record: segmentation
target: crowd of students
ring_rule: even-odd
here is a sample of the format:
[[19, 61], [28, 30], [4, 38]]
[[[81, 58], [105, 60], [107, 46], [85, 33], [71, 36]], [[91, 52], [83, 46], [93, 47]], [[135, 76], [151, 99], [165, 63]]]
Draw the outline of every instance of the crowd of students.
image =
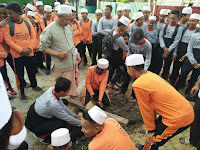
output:
[[[5, 130], [10, 133], [0, 135], [5, 139], [4, 144], [0, 144], [0, 149], [4, 150], [10, 147], [14, 147], [19, 149], [27, 149], [27, 143], [23, 142], [26, 136], [25, 128], [23, 125], [24, 119], [19, 110], [11, 109], [4, 90], [3, 79], [10, 99], [17, 94], [13, 89], [10, 83], [6, 67], [6, 61], [8, 62], [16, 76], [17, 87], [22, 101], [28, 101], [24, 91], [25, 87], [31, 87], [36, 91], [44, 90], [37, 85], [36, 73], [40, 74], [38, 68], [45, 69], [47, 75], [49, 75], [53, 66], [55, 77], [55, 87], [51, 87], [30, 106], [25, 123], [26, 128], [30, 130], [39, 141], [44, 144], [52, 144], [50, 149], [69, 149], [72, 143], [84, 134], [87, 137], [94, 137], [88, 146], [89, 150], [108, 149], [132, 149], [157, 150], [159, 146], [164, 145], [169, 139], [185, 130], [191, 125], [190, 143], [200, 149], [199, 103], [199, 99], [196, 95], [200, 84], [197, 80], [200, 74], [200, 31], [197, 26], [200, 19], [200, 15], [192, 12], [192, 7], [184, 7], [181, 13], [178, 9], [171, 10], [161, 9], [158, 17], [151, 15], [151, 6], [145, 6], [140, 10], [131, 19], [130, 13], [132, 9], [130, 4], [126, 4], [117, 8], [117, 18], [110, 16], [113, 10], [111, 5], [106, 6], [104, 12], [105, 18], [101, 9], [97, 9], [95, 12], [96, 21], [94, 22], [88, 18], [88, 11], [85, 7], [81, 9], [81, 20], [76, 13], [76, 8], [72, 6], [62, 5], [58, 2], [55, 2], [54, 9], [49, 5], [44, 6], [42, 1], [38, 1], [35, 5], [28, 3], [23, 11], [19, 3], [0, 4], [0, 71], [2, 75], [0, 89], [4, 94], [5, 103], [3, 103], [8, 109], [2, 109], [2, 113], [7, 112], [7, 116], [4, 117], [4, 123], [0, 127], [0, 133]], [[111, 104], [111, 100], [106, 92], [106, 88], [116, 90], [116, 94], [125, 94], [132, 79], [133, 79], [131, 102], [138, 102], [139, 106], [146, 128], [148, 131], [147, 139], [144, 145], [134, 144], [126, 132], [119, 124], [116, 120], [109, 118], [102, 109]], [[88, 66], [88, 59], [86, 53], [87, 49], [92, 63], [87, 72], [85, 82], [85, 93], [83, 97], [83, 102], [86, 106], [87, 110], [83, 113], [83, 117], [73, 113], [67, 106], [68, 102], [63, 97], [69, 96], [73, 99], [77, 97], [76, 88], [78, 84], [78, 68], [82, 61], [84, 66]], [[186, 85], [185, 98], [177, 91]], [[196, 100], [195, 107], [195, 116], [191, 105], [186, 99], [192, 101]], [[14, 130], [11, 126], [12, 122], [18, 122], [21, 126]], [[24, 66], [27, 72], [30, 83], [27, 83], [24, 78]], [[22, 139], [19, 143], [12, 142], [15, 137]], [[187, 86], [187, 83], [187, 77], [191, 70], [192, 74]], [[182, 143], [189, 143], [185, 138], [179, 140]], [[121, 86], [117, 85], [121, 80]], [[170, 85], [164, 80], [169, 81]], [[156, 117], [157, 112], [160, 116]], [[45, 67], [42, 62], [46, 63]]]

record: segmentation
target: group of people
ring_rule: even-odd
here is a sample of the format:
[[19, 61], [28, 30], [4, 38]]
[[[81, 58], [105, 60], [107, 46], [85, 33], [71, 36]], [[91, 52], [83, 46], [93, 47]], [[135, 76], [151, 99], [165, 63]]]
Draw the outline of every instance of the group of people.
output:
[[[22, 7], [18, 3], [0, 4], [0, 70], [2, 76], [0, 80], [0, 91], [3, 103], [0, 107], [0, 139], [4, 139], [0, 144], [0, 149], [28, 149], [28, 144], [24, 141], [27, 127], [42, 144], [51, 144], [50, 149], [55, 150], [61, 149], [68, 150], [80, 136], [94, 137], [88, 146], [88, 150], [109, 149], [117, 150], [130, 149], [156, 150], [173, 137], [182, 132], [191, 126], [190, 143], [200, 149], [199, 103], [200, 98], [189, 96], [197, 94], [200, 84], [200, 80], [196, 81], [200, 73], [199, 69], [200, 31], [197, 25], [200, 19], [200, 15], [192, 12], [192, 7], [184, 7], [182, 12], [176, 9], [171, 11], [161, 8], [157, 21], [157, 16], [151, 16], [151, 6], [145, 6], [130, 18], [130, 13], [132, 9], [129, 4], [117, 8], [117, 19], [111, 16], [113, 6], [107, 5], [104, 10], [105, 18], [101, 9], [96, 10], [95, 15], [97, 20], [93, 23], [88, 17], [88, 11], [85, 7], [81, 9], [81, 19], [76, 16], [76, 8], [55, 2], [53, 11], [52, 6], [48, 5], [43, 6], [42, 1], [38, 1], [35, 5], [27, 4], [22, 15]], [[111, 100], [106, 92], [106, 88], [117, 90], [115, 94], [125, 94], [132, 78], [132, 102], [138, 102], [141, 114], [148, 133], [146, 141], [143, 145], [137, 144], [135, 145], [126, 132], [115, 119], [108, 118], [102, 108], [111, 104]], [[11, 109], [4, 85], [4, 82], [7, 88], [8, 94], [15, 95], [16, 93], [12, 88], [8, 77], [5, 60], [7, 61], [16, 75], [16, 81], [22, 102], [27, 100], [24, 90], [25, 86], [30, 86], [36, 91], [43, 91], [37, 84], [36, 75], [38, 68], [46, 68], [47, 76], [53, 69], [55, 78], [55, 86], [51, 87], [38, 98], [30, 107], [25, 120], [21, 110]], [[82, 117], [78, 114], [74, 114], [67, 106], [68, 102], [65, 97], [69, 96], [73, 99], [77, 98], [78, 72], [78, 67], [81, 62], [86, 66], [88, 62], [86, 52], [87, 47], [92, 63], [87, 72], [85, 80], [85, 92], [83, 98], [83, 103], [86, 107]], [[193, 71], [187, 88], [185, 92], [185, 98], [177, 91], [184, 87], [188, 74]], [[24, 66], [26, 68], [30, 84], [24, 80]], [[196, 101], [194, 111], [188, 100]], [[122, 77], [122, 84], [120, 88], [117, 83]], [[188, 143], [184, 137], [180, 142]], [[171, 75], [169, 75], [172, 62], [173, 66]], [[87, 107], [88, 103], [92, 103], [92, 107]], [[42, 65], [44, 60], [47, 66]], [[170, 84], [166, 82], [170, 78]]]

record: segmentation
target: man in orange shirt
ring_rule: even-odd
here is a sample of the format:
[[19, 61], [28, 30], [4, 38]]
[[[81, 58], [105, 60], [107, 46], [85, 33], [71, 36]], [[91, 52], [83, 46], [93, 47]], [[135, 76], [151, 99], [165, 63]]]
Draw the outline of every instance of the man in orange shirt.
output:
[[[51, 18], [52, 16], [52, 7], [49, 5], [45, 5], [44, 8], [44, 18], [42, 19], [40, 19], [40, 24], [42, 31], [51, 23], [53, 22], [53, 19]], [[50, 74], [51, 64], [51, 56], [48, 54], [44, 53], [45, 60], [46, 64], [46, 74], [48, 75]]]
[[85, 52], [86, 54], [86, 46], [87, 46], [91, 60], [92, 58], [92, 21], [87, 18], [88, 14], [88, 10], [86, 8], [82, 8], [81, 10], [81, 14], [82, 18], [80, 21], [80, 24], [83, 32], [82, 33], [82, 42], [81, 40], [82, 45], [82, 49], [80, 54], [82, 59], [83, 59], [84, 63], [84, 66], [88, 65], [87, 64], [87, 58]]
[[83, 101], [84, 104], [86, 104], [91, 100], [95, 101], [96, 105], [97, 103], [100, 107], [104, 107], [102, 106], [105, 105], [107, 106], [111, 104], [111, 102], [105, 90], [106, 88], [109, 72], [108, 70], [109, 64], [108, 60], [102, 58], [97, 61], [97, 65], [89, 67], [89, 68], [86, 75], [85, 84], [86, 91], [85, 94]]
[[38, 1], [36, 2], [37, 12], [35, 12], [35, 15], [41, 19], [43, 18], [43, 13], [44, 9], [43, 2], [42, 1]]
[[[130, 76], [135, 80], [132, 86], [139, 104], [140, 111], [142, 115], [148, 133], [145, 145], [140, 147], [144, 150], [158, 150], [158, 147], [163, 145], [169, 140], [176, 135], [182, 132], [188, 128], [194, 119], [194, 111], [190, 103], [173, 87], [163, 79], [159, 76], [149, 71], [144, 71], [144, 58], [142, 54], [132, 54], [126, 58], [126, 62], [127, 70]], [[160, 116], [157, 118], [156, 114], [157, 112]]]
[[90, 143], [89, 142], [88, 149], [91, 150], [137, 150], [137, 149], [127, 133], [126, 132], [116, 120], [111, 118], [107, 118], [107, 116], [103, 110], [96, 106], [93, 106], [88, 112], [87, 110], [83, 113], [83, 117], [81, 121], [82, 127], [82, 131], [85, 135], [87, 137], [94, 137]]
[[[24, 9], [25, 14], [21, 14], [23, 15], [21, 16], [23, 19], [27, 19], [28, 21], [27, 15], [28, 11], [30, 11], [34, 12], [35, 10], [35, 8], [32, 4], [28, 3]], [[41, 19], [40, 18], [36, 16], [35, 19], [36, 23], [37, 22]]]
[[35, 47], [35, 32], [33, 27], [30, 22], [24, 19], [22, 19], [21, 14], [21, 7], [18, 3], [12, 2], [14, 3], [10, 3], [6, 6], [6, 10], [11, 21], [7, 24], [5, 28], [4, 37], [6, 42], [10, 47], [10, 51], [14, 59], [15, 71], [20, 82], [18, 86], [21, 96], [21, 100], [22, 100], [26, 101], [27, 99], [26, 94], [25, 96], [24, 88], [26, 85], [24, 78], [24, 67], [26, 67], [29, 79], [31, 83], [31, 87], [36, 91], [41, 91], [42, 89], [41, 88], [37, 86], [37, 83], [35, 75], [36, 74], [35, 70], [35, 64], [33, 55], [33, 51]]

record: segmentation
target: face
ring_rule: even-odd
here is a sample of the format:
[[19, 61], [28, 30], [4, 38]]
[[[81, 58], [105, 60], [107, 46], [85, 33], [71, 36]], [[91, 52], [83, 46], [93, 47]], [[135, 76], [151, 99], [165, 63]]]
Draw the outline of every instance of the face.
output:
[[20, 13], [17, 13], [10, 9], [6, 9], [6, 11], [8, 15], [8, 17], [9, 17], [11, 21], [15, 21], [19, 19], [20, 15]]
[[101, 75], [107, 72], [108, 69], [101, 69], [97, 68], [97, 74]]
[[45, 11], [44, 14], [46, 19], [50, 19], [52, 15], [52, 12], [49, 12]]
[[129, 40], [129, 36], [125, 36], [123, 37], [126, 44], [127, 44]]
[[108, 7], [106, 7], [104, 11], [105, 15], [106, 16], [110, 16], [112, 12], [110, 8]]
[[76, 12], [72, 11], [72, 20], [76, 19], [75, 18], [75, 13]]
[[97, 20], [99, 21], [102, 16], [102, 14], [100, 13], [96, 13], [95, 15]]
[[189, 19], [188, 26], [189, 24], [189, 28], [193, 29], [197, 27], [195, 26], [200, 22], [196, 19]]
[[123, 31], [123, 33], [127, 31], [127, 26], [121, 26], [120, 29], [122, 33]]
[[59, 22], [61, 26], [66, 26], [71, 23], [72, 15], [70, 14], [66, 14], [65, 17], [60, 17]]
[[131, 10], [124, 9], [124, 15], [125, 17], [129, 17], [129, 15], [131, 11]]
[[87, 18], [88, 14], [89, 13], [81, 13], [82, 18], [85, 19]]
[[117, 11], [117, 15], [120, 19], [121, 16], [123, 16], [123, 12], [124, 11], [121, 10]]
[[154, 26], [156, 22], [154, 21], [156, 20], [149, 20], [148, 23], [149, 30], [150, 28], [151, 30]]
[[45, 6], [41, 5], [40, 6], [39, 5], [37, 9], [42, 12], [44, 11], [44, 7]]
[[4, 20], [7, 16], [6, 9], [4, 8], [0, 8], [0, 21]]
[[144, 16], [140, 17], [140, 18], [136, 20], [136, 24], [139, 26], [143, 24], [144, 22]]
[[150, 13], [149, 11], [145, 10], [144, 9], [143, 13], [145, 20], [148, 20]]
[[62, 96], [60, 97], [64, 97], [67, 96], [71, 88], [71, 85], [68, 90], [64, 92], [64, 91], [59, 92], [59, 94]]
[[27, 17], [33, 25], [35, 18], [31, 16], [28, 15]]
[[81, 120], [82, 130], [81, 130], [84, 134], [86, 137], [91, 137], [95, 136], [99, 133], [100, 129], [99, 127], [92, 124], [87, 120], [86, 121], [83, 117]]
[[190, 15], [191, 14], [186, 14], [188, 15], [184, 16], [184, 21], [187, 22], [189, 21]]
[[170, 24], [175, 25], [177, 23], [178, 19], [177, 15], [173, 14], [171, 14], [170, 17]]
[[164, 22], [164, 21], [166, 17], [166, 15], [159, 15], [159, 20], [160, 22]]

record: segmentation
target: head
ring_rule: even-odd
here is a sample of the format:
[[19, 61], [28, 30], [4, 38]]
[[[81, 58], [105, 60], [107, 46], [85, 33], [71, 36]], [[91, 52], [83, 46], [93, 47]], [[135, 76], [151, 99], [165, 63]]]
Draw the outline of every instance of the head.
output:
[[189, 21], [189, 19], [191, 15], [190, 14], [186, 14], [182, 13], [181, 15], [181, 19], [184, 23], [185, 22]]
[[180, 11], [176, 9], [172, 11], [170, 16], [170, 20], [169, 21], [171, 25], [176, 25], [180, 14]]
[[72, 15], [73, 14], [65, 14], [59, 13], [61, 14], [57, 13], [57, 17], [56, 20], [58, 23], [59, 24], [64, 27], [65, 26], [66, 26], [71, 23]]
[[74, 11], [72, 11], [72, 16], [71, 20], [74, 21], [76, 17], [76, 12]]
[[118, 31], [123, 33], [126, 31], [127, 31], [127, 26], [122, 23], [119, 21], [118, 23], [118, 27], [116, 27], [120, 30]]
[[124, 15], [125, 17], [129, 17], [129, 15], [131, 11], [132, 10], [124, 9]]
[[118, 18], [121, 18], [123, 15], [123, 10], [118, 10], [117, 13]]
[[126, 31], [123, 35], [124, 40], [127, 45], [129, 40], [129, 35]]
[[37, 5], [37, 9], [39, 12], [43, 12], [44, 10], [44, 6], [43, 5], [39, 5], [38, 7]]
[[199, 22], [199, 20], [195, 19], [189, 19], [189, 20], [188, 24], [190, 29], [195, 29], [197, 25]]
[[61, 77], [60, 77], [56, 79], [55, 90], [56, 95], [60, 97], [64, 97], [67, 96], [71, 88], [71, 81], [65, 78]]
[[112, 10], [112, 6], [110, 5], [106, 5], [104, 12], [106, 17], [111, 17]]
[[70, 142], [62, 146], [52, 146], [51, 144], [51, 150], [69, 150], [70, 149], [72, 145], [72, 141], [70, 141]]
[[48, 20], [50, 20], [52, 15], [52, 12], [50, 11], [44, 11], [44, 17]]
[[21, 7], [18, 3], [14, 2], [10, 3], [6, 6], [6, 11], [8, 15], [8, 17], [9, 17], [11, 21], [19, 21], [21, 17], [22, 12]]
[[137, 29], [133, 31], [132, 36], [130, 40], [130, 43], [134, 43], [135, 45], [140, 44], [142, 44], [144, 36], [144, 33], [142, 29]]
[[98, 75], [101, 75], [107, 72], [108, 71], [108, 67], [107, 69], [102, 69], [97, 66], [97, 67], [96, 71]]
[[97, 135], [98, 133], [102, 131], [103, 127], [103, 125], [100, 125], [98, 124], [93, 120], [92, 119], [89, 115], [87, 109], [85, 112], [84, 110], [83, 117], [83, 118], [81, 119], [82, 131], [86, 137], [93, 137]]
[[83, 19], [87, 19], [88, 13], [84, 12], [82, 12], [81, 15]]
[[6, 4], [0, 4], [0, 21], [4, 20], [7, 16], [6, 8]]
[[144, 10], [143, 11], [144, 19], [147, 20], [149, 19], [150, 11]]
[[140, 65], [132, 66], [125, 66], [127, 67], [127, 71], [130, 76], [134, 79], [138, 78], [138, 75], [142, 73], [141, 72], [145, 71], [144, 70], [144, 64]]
[[168, 16], [166, 15], [160, 14], [159, 17], [159, 22], [164, 22], [166, 17]]
[[140, 26], [143, 25], [144, 21], [144, 16], [141, 17], [136, 20], [136, 25]]
[[35, 19], [36, 18], [30, 15], [27, 15], [27, 17], [32, 24], [34, 24]]
[[156, 21], [154, 20], [149, 20], [148, 23], [148, 27], [149, 29], [153, 29], [155, 24], [156, 24]]
[[95, 13], [95, 16], [97, 20], [98, 22], [102, 16], [102, 13]]

